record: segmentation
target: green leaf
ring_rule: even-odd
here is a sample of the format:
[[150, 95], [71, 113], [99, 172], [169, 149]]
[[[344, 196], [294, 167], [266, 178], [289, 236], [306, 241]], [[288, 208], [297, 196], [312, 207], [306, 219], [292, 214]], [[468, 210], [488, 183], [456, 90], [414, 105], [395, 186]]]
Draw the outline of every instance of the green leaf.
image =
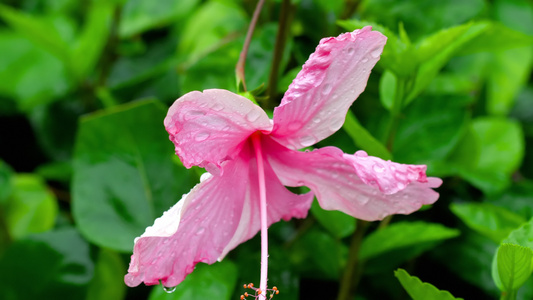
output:
[[56, 200], [54, 196], [48, 189], [43, 180], [38, 176], [30, 174], [18, 174], [13, 177], [13, 192], [8, 202], [6, 209], [6, 222], [7, 228], [11, 236], [15, 239], [19, 239], [33, 233], [43, 232], [51, 229], [54, 225], [58, 209]]
[[104, 248], [100, 248], [95, 267], [94, 274], [92, 281], [89, 283], [86, 300], [116, 300], [123, 299], [126, 293], [126, 287], [124, 284], [124, 273], [127, 268], [123, 262], [119, 254], [110, 250]]
[[53, 54], [64, 62], [68, 62], [69, 56], [69, 49], [67, 44], [58, 31], [50, 24], [49, 20], [28, 15], [5, 5], [0, 4], [0, 17], [11, 26], [39, 46]]
[[93, 71], [107, 42], [107, 38], [111, 30], [111, 22], [114, 6], [112, 2], [104, 1], [92, 1], [92, 2], [87, 14], [85, 23], [77, 41], [71, 52], [71, 63], [74, 71], [78, 78], [82, 79], [88, 75]]
[[511, 29], [500, 23], [495, 23], [491, 22], [488, 28], [482, 33], [465, 44], [458, 53], [460, 55], [464, 55], [479, 52], [495, 52], [521, 47], [533, 45], [533, 37], [512, 29]]
[[[194, 64], [203, 57], [226, 44], [240, 35], [247, 26], [247, 21], [245, 13], [242, 8], [229, 2], [212, 1], [214, 0], [205, 3], [190, 16], [183, 28], [182, 35], [178, 49], [178, 54], [184, 58], [185, 64], [185, 69]], [[235, 66], [236, 60], [231, 62]], [[236, 51], [240, 52], [240, 49]]]
[[354, 232], [356, 227], [356, 222], [354, 218], [346, 214], [339, 211], [335, 211], [325, 210], [321, 208], [317, 201], [314, 201], [311, 207], [311, 212], [321, 225], [333, 235], [337, 238], [343, 238], [348, 236]]
[[5, 204], [12, 192], [13, 188], [12, 180], [13, 172], [10, 166], [0, 159], [0, 205]]
[[474, 286], [478, 287], [485, 292], [486, 296], [498, 294], [499, 290], [494, 284], [491, 274], [491, 265], [497, 246], [494, 242], [484, 236], [468, 231], [463, 233], [460, 237], [449, 242], [442, 244], [431, 253], [436, 261], [440, 262], [440, 264], [451, 271], [454, 276]]
[[[316, 278], [324, 278], [336, 280], [341, 269], [341, 264], [346, 262], [342, 255], [346, 253], [346, 246], [339, 240], [334, 238], [329, 234], [320, 229], [315, 227], [310, 229], [301, 237], [296, 240], [288, 253], [290, 262], [299, 273]], [[313, 248], [313, 252], [308, 250]]]
[[377, 230], [366, 236], [362, 243], [359, 256], [363, 260], [369, 259], [390, 252], [424, 243], [433, 243], [456, 237], [461, 233], [458, 230], [449, 228], [436, 223], [430, 223], [419, 221], [417, 222], [400, 222], [392, 224], [385, 228]]
[[160, 286], [155, 286], [152, 290], [148, 299], [153, 300], [189, 299], [192, 300], [214, 299], [227, 300], [231, 299], [236, 285], [238, 270], [237, 266], [227, 259], [221, 262], [218, 262], [212, 265], [207, 265], [202, 263], [198, 264], [193, 272], [186, 277], [184, 281], [177, 286], [174, 292], [170, 293], [165, 293], [164, 289]]
[[470, 23], [446, 29], [439, 32], [421, 41], [417, 44], [417, 48], [414, 54], [418, 59], [420, 66], [417, 73], [412, 87], [406, 98], [405, 106], [418, 96], [429, 84], [433, 78], [437, 75], [440, 70], [456, 53], [459, 50], [468, 42], [486, 30], [489, 23], [477, 22], [479, 23]]
[[370, 155], [379, 157], [385, 160], [388, 160], [392, 158], [392, 156], [385, 146], [382, 144], [367, 131], [359, 122], [355, 116], [352, 111], [348, 110], [345, 121], [342, 128], [351, 138], [356, 146], [366, 151]]
[[490, 238], [497, 243], [500, 243], [514, 229], [526, 222], [524, 218], [502, 207], [500, 207], [486, 203], [464, 203], [460, 204], [452, 203], [450, 207], [453, 213], [457, 216], [470, 228]]
[[503, 243], [507, 243], [516, 244], [522, 246], [527, 247], [533, 250], [533, 218], [526, 223], [511, 232], [507, 238], [503, 240]]
[[[476, 160], [466, 164], [454, 163], [454, 166], [457, 170], [458, 174], [475, 186], [489, 194], [501, 191], [510, 184], [510, 175], [520, 166], [524, 156], [524, 138], [522, 130], [518, 123], [507, 119], [492, 117], [482, 117], [474, 120], [471, 124], [471, 142], [466, 145], [459, 145], [459, 148], [464, 147], [472, 148], [472, 142], [479, 147], [479, 155]], [[460, 152], [467, 153], [469, 149], [459, 150]]]
[[[397, 130], [393, 146], [393, 155], [396, 161], [407, 163], [416, 163], [432, 165], [436, 162], [443, 161], [454, 149], [459, 143], [464, 133], [468, 128], [469, 114], [465, 107], [463, 97], [459, 96], [424, 96], [405, 109], [404, 113], [404, 117]], [[438, 171], [430, 166], [431, 172]]]
[[487, 111], [493, 115], [504, 116], [508, 114], [514, 105], [516, 97], [527, 82], [530, 75], [533, 64], [533, 47], [527, 47], [517, 48], [494, 54], [493, 58], [490, 65], [487, 88]]
[[507, 292], [515, 291], [521, 287], [529, 277], [533, 271], [533, 250], [527, 247], [520, 246], [515, 244], [503, 243], [499, 248], [497, 252], [497, 267], [500, 280], [503, 286]]
[[0, 94], [15, 98], [20, 109], [28, 111], [40, 104], [50, 102], [55, 98], [64, 94], [69, 90], [71, 82], [68, 76], [66, 64], [53, 55], [42, 49], [36, 47], [29, 41], [17, 33], [0, 30], [0, 49], [2, 49], [2, 58], [0, 61]]
[[429, 299], [436, 300], [446, 300], [463, 299], [461, 298], [456, 298], [447, 291], [439, 290], [434, 286], [428, 283], [422, 282], [418, 277], [409, 275], [404, 269], [399, 269], [394, 272], [396, 276], [404, 288], [413, 300], [425, 300]]
[[124, 38], [130, 37], [151, 29], [163, 27], [187, 16], [190, 17], [190, 15], [199, 2], [199, 0], [178, 1], [168, 0], [161, 0], [157, 1], [147, 0], [131, 0], [126, 2], [123, 8], [121, 21], [119, 31], [120, 36]]
[[93, 276], [93, 264], [90, 257], [90, 246], [79, 234], [74, 228], [65, 228], [44, 233], [31, 235], [10, 245], [10, 246], [0, 259], [0, 270], [9, 270], [9, 272], [0, 272], [0, 289], [2, 293], [2, 299], [84, 299], [88, 283]]
[[174, 151], [162, 124], [167, 110], [158, 101], [139, 101], [88, 116], [82, 119], [77, 137], [74, 156], [74, 171], [72, 187], [73, 193], [73, 213], [79, 229], [86, 238], [97, 245], [120, 251], [131, 252], [133, 244], [133, 239], [141, 234], [158, 217], [172, 206], [182, 194], [187, 193], [198, 177], [172, 162]]

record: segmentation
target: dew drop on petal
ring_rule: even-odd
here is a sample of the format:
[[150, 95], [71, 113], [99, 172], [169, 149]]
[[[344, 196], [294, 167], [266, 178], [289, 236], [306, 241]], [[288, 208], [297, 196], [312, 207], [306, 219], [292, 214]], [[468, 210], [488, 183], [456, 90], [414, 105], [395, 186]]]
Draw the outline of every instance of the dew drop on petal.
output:
[[209, 136], [210, 134], [206, 132], [202, 132], [198, 133], [195, 137], [195, 141], [199, 141], [198, 142], [206, 140]]
[[303, 123], [301, 123], [297, 121], [295, 121], [291, 122], [288, 126], [288, 130], [291, 131], [295, 131], [300, 129], [302, 124]]
[[205, 232], [205, 228], [203, 227], [201, 227], [197, 230], [196, 235], [200, 235], [204, 233]]
[[376, 163], [378, 164], [376, 164], [373, 166], [373, 170], [378, 173], [380, 173], [384, 172], [385, 168], [380, 164]]
[[321, 122], [321, 119], [319, 118], [315, 118], [312, 120], [314, 121], [312, 122], [317, 124]]
[[361, 60], [362, 63], [364, 63], [368, 62], [368, 57], [363, 57]]
[[177, 286], [169, 287], [165, 287], [167, 286], [162, 285], [163, 289], [166, 293], [173, 293], [176, 289]]
[[300, 137], [300, 142], [302, 146], [307, 147], [312, 145], [316, 143], [317, 141], [317, 140], [314, 136], [310, 135], [308, 135]]
[[400, 182], [397, 183], [397, 187], [399, 190], [403, 190], [406, 186], [404, 183]]
[[354, 53], [354, 48], [351, 47], [347, 49], [347, 53], [351, 55], [352, 54]]
[[361, 150], [360, 150], [356, 152], [355, 153], [354, 155], [359, 158], [367, 158], [368, 156], [368, 155], [365, 151]]
[[219, 103], [215, 103], [212, 108], [213, 110], [217, 111], [221, 111], [224, 107], [223, 105]]
[[371, 53], [370, 53], [372, 57], [377, 58], [380, 56], [382, 51], [381, 47], [379, 47], [371, 51]]
[[342, 126], [344, 124], [344, 120], [341, 118], [337, 118], [339, 119], [332, 120], [332, 121], [329, 126], [329, 128], [330, 130], [335, 132], [339, 130]]
[[260, 116], [261, 115], [260, 111], [256, 109], [252, 109], [246, 116], [246, 118], [249, 122], [253, 122], [257, 120]]
[[331, 92], [332, 88], [332, 85], [328, 83], [327, 83], [323, 85], [322, 92], [323, 95], [327, 95]]

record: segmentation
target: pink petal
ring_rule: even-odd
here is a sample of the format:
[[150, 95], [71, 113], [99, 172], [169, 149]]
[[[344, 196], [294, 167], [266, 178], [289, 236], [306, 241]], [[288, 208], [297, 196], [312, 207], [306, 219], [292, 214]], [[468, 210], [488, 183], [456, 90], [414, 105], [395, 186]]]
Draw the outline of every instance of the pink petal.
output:
[[272, 128], [271, 121], [263, 110], [248, 99], [225, 90], [217, 90], [213, 89], [202, 92], [193, 91], [176, 100], [169, 110], [164, 122], [166, 129], [170, 135], [170, 139], [175, 145], [176, 153], [187, 168], [195, 165], [206, 168], [211, 172], [217, 171], [225, 160], [232, 159], [240, 153], [243, 143], [250, 134], [256, 131], [270, 132]]
[[[438, 198], [439, 194], [431, 189], [440, 186], [442, 181], [437, 178], [426, 178], [424, 166], [403, 165], [385, 161], [372, 157], [367, 157], [368, 163], [362, 158], [356, 156], [344, 154], [340, 149], [333, 147], [328, 147], [308, 152], [299, 152], [288, 149], [273, 141], [269, 141], [264, 147], [269, 150], [269, 160], [274, 170], [284, 185], [291, 186], [307, 186], [314, 192], [320, 204], [324, 209], [342, 211], [357, 218], [370, 221], [382, 219], [388, 215], [395, 214], [408, 214], [417, 210], [424, 204], [434, 203]], [[381, 173], [386, 175], [381, 178]]]
[[292, 149], [299, 149], [310, 146], [334, 133], [343, 125], [347, 110], [355, 100], [364, 90], [371, 70], [379, 59], [387, 38], [377, 31], [372, 31], [370, 26], [350, 33], [346, 33], [334, 38], [326, 38], [321, 40], [315, 51], [304, 65], [302, 70], [289, 87], [283, 98], [279, 107], [275, 108], [273, 136], [281, 144]]
[[[223, 171], [220, 176], [213, 176], [197, 185], [187, 196], [166, 213], [135, 242], [134, 251], [125, 281], [128, 286], [136, 286], [143, 282], [148, 285], [158, 284], [160, 279], [163, 285], [170, 287], [179, 284], [187, 274], [191, 273], [198, 262], [211, 264], [223, 258], [227, 253], [238, 245], [254, 236], [260, 230], [260, 221], [256, 161], [251, 155], [249, 143], [247, 141], [240, 156], [222, 165]], [[302, 218], [306, 216], [313, 198], [312, 192], [305, 195], [295, 195], [283, 187], [273, 172], [271, 167], [267, 166], [266, 175], [267, 181], [268, 221], [269, 225], [283, 218], [287, 220], [293, 217]], [[170, 225], [170, 230], [164, 227]]]

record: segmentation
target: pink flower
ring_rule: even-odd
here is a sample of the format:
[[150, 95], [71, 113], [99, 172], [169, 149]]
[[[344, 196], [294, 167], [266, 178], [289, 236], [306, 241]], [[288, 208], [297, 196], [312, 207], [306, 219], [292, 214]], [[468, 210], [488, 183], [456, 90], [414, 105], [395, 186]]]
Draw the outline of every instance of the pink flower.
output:
[[[369, 156], [362, 150], [351, 156], [332, 146], [305, 152], [296, 151], [312, 145], [336, 132], [343, 124], [348, 109], [365, 87], [371, 70], [378, 60], [387, 39], [381, 34], [366, 27], [337, 37], [323, 39], [289, 88], [271, 120], [262, 109], [245, 98], [225, 90], [212, 90], [190, 92], [177, 100], [170, 108], [164, 123], [177, 154], [186, 167], [199, 166], [209, 171], [193, 189], [135, 240], [134, 251], [125, 281], [128, 286], [136, 286], [143, 282], [148, 285], [161, 283], [165, 286], [176, 286], [192, 271], [198, 262], [211, 264], [224, 258], [227, 253], [241, 243], [251, 238], [261, 229], [281, 219], [305, 218], [315, 195], [323, 209], [340, 211], [362, 220], [379, 220], [390, 214], [408, 214], [417, 210], [424, 204], [430, 204], [438, 200], [438, 194], [431, 189], [441, 185], [441, 179], [426, 177], [424, 165], [404, 165]], [[312, 192], [301, 195], [291, 193], [283, 186], [308, 186]]]

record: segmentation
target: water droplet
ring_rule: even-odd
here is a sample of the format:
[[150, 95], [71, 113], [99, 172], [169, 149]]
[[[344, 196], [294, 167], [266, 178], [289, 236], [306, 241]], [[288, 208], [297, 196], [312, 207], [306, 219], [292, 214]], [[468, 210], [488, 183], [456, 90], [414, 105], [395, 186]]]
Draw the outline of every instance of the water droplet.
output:
[[198, 142], [206, 140], [210, 135], [209, 133], [205, 132], [202, 132], [198, 133], [195, 137], [195, 141], [199, 141]]
[[341, 118], [336, 118], [338, 119], [333, 119], [330, 124], [329, 127], [330, 130], [335, 132], [339, 130], [342, 126], [344, 122], [345, 121]]
[[197, 230], [196, 235], [200, 235], [204, 233], [205, 232], [205, 228], [203, 227], [201, 227]]
[[382, 50], [381, 47], [378, 47], [371, 51], [371, 53], [370, 53], [372, 57], [377, 58], [381, 55]]
[[307, 147], [312, 145], [316, 143], [317, 141], [317, 140], [314, 136], [310, 135], [305, 135], [307, 136], [303, 136], [300, 138], [300, 142], [303, 147]]
[[162, 285], [163, 289], [166, 293], [173, 293], [176, 289], [177, 286], [169, 287], [165, 287], [167, 286]]
[[351, 47], [347, 49], [347, 53], [351, 55], [352, 53], [353, 55], [354, 50], [355, 49]]
[[190, 111], [189, 111], [188, 115], [193, 116], [201, 116], [206, 115], [206, 112], [204, 111], [196, 110], [192, 110]]
[[378, 173], [381, 173], [385, 171], [385, 169], [381, 164], [377, 163], [373, 166], [373, 170]]
[[319, 118], [315, 118], [314, 117], [313, 122], [317, 124], [321, 122], [321, 119]]
[[328, 83], [327, 83], [323, 85], [322, 89], [322, 93], [323, 95], [327, 95], [331, 92], [332, 88], [332, 85]]
[[397, 183], [397, 187], [399, 190], [403, 190], [406, 186], [404, 183], [400, 182]]
[[303, 123], [301, 123], [297, 121], [295, 121], [291, 122], [288, 126], [288, 130], [291, 131], [295, 131], [300, 129], [302, 124]]
[[216, 111], [221, 111], [224, 107], [223, 105], [219, 103], [215, 103], [213, 107], [211, 108]]
[[368, 57], [363, 57], [361, 61], [363, 63], [369, 62], [367, 61], [369, 60]]
[[252, 109], [246, 116], [246, 118], [249, 122], [253, 122], [257, 120], [260, 116], [261, 115], [260, 111], [256, 109]]
[[359, 158], [364, 158], [368, 157], [368, 155], [365, 151], [361, 150], [360, 150], [358, 151], [354, 154], [354, 155]]

